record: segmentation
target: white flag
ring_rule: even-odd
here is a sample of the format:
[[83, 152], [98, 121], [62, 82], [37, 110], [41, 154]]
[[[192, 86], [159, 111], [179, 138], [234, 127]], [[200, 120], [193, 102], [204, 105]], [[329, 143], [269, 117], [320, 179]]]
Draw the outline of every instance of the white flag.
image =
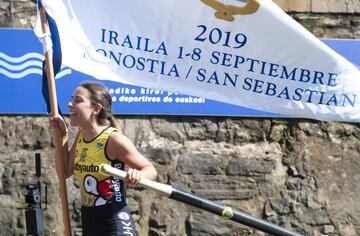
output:
[[294, 117], [355, 122], [360, 121], [360, 71], [353, 65], [324, 44], [286, 14], [270, 0], [173, 0], [169, 1], [159, 0], [144, 1], [140, 0], [122, 1], [114, 0], [98, 1], [92, 0], [58, 1], [42, 1], [46, 11], [55, 21], [58, 28], [62, 50], [63, 64], [101, 80], [108, 80], [202, 97], [250, 108]]

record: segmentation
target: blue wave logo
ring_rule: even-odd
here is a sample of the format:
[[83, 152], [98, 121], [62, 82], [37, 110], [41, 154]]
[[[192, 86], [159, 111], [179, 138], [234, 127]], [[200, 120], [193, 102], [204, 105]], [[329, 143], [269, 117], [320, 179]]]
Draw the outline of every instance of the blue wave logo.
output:
[[[9, 78], [14, 79], [20, 79], [25, 77], [31, 74], [35, 74], [42, 75], [42, 65], [44, 58], [44, 56], [38, 53], [28, 53], [22, 56], [18, 57], [12, 57], [0, 52], [0, 74], [2, 74]], [[55, 79], [58, 79], [72, 73], [72, 70], [68, 67], [62, 66], [60, 70]]]

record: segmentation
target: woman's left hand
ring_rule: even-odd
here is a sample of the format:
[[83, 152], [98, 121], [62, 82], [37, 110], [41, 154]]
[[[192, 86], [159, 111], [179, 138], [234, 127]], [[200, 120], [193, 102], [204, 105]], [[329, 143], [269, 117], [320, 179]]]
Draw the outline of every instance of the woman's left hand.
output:
[[127, 183], [131, 185], [137, 185], [143, 177], [142, 172], [138, 170], [130, 168], [129, 168], [127, 172], [126, 179], [127, 179]]

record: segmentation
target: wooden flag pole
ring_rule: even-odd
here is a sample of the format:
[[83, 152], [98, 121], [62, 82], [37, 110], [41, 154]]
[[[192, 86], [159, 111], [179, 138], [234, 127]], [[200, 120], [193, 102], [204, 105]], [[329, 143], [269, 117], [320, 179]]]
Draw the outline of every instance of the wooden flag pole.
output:
[[[139, 185], [149, 189], [154, 190], [165, 196], [169, 198], [204, 210], [215, 214], [221, 216], [225, 218], [248, 226], [253, 228], [273, 235], [286, 236], [304, 236], [304, 235], [294, 232], [288, 230], [282, 227], [261, 219], [258, 219], [244, 212], [236, 210], [224, 205], [218, 204], [209, 200], [195, 195], [191, 193], [185, 192], [169, 185], [160, 183], [153, 181], [145, 179], [140, 179]], [[100, 171], [106, 174], [117, 177], [125, 181], [127, 173], [123, 171], [110, 166], [111, 165], [102, 164], [100, 167]]]
[[[64, 236], [71, 236], [71, 229], [69, 213], [65, 173], [64, 168], [63, 152], [69, 150], [64, 150], [64, 144], [62, 138], [60, 129], [54, 129], [55, 147], [55, 162], [58, 167], [57, 169], [57, 173], [59, 181], [60, 194], [62, 209], [64, 225]], [[48, 84], [49, 96], [51, 109], [51, 113], [52, 117], [59, 117], [58, 109], [54, 75], [52, 57], [52, 50], [47, 50], [45, 53], [45, 64], [47, 76]], [[50, 33], [48, 24], [44, 7], [40, 8], [40, 15], [42, 30], [43, 34], [45, 35]]]

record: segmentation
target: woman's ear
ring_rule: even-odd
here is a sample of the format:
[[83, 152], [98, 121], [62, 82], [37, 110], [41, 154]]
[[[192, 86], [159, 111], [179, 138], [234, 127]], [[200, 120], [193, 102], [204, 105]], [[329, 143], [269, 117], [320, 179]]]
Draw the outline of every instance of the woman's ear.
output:
[[97, 115], [101, 112], [102, 108], [103, 107], [99, 104], [95, 104], [94, 107], [93, 111], [95, 115]]

